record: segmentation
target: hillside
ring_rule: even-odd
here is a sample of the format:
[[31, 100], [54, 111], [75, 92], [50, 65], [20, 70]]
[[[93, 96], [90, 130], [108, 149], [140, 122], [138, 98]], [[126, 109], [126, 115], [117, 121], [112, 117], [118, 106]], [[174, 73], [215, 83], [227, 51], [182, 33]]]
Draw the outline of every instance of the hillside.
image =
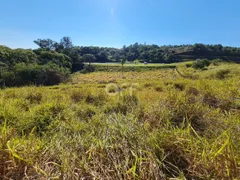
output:
[[[128, 62], [137, 64], [145, 62], [154, 64], [163, 63], [165, 64], [190, 61], [198, 59], [202, 59], [217, 60], [229, 62], [230, 61], [240, 63], [240, 48], [232, 47], [225, 47], [221, 45], [212, 45], [196, 44], [192, 45], [164, 46], [140, 44], [136, 43], [128, 46], [124, 46], [120, 49], [104, 47], [90, 46], [77, 46], [73, 44], [70, 37], [64, 37], [58, 42], [48, 39], [40, 39], [33, 41], [40, 47], [37, 49], [12, 49], [5, 46], [0, 46], [0, 86], [3, 87], [22, 86], [27, 85], [55, 85], [67, 81], [71, 74], [77, 72], [91, 72], [95, 69], [84, 66], [85, 64], [98, 63], [123, 63]], [[128, 70], [137, 71], [140, 69], [145, 69], [147, 68], [133, 68], [127, 67]], [[97, 67], [97, 70], [101, 71], [105, 71], [105, 68], [101, 67]], [[161, 67], [149, 67], [146, 69], [158, 69]], [[169, 65], [169, 68], [174, 68], [174, 65]], [[119, 68], [115, 67], [115, 71]], [[167, 69], [167, 66], [162, 67]]]

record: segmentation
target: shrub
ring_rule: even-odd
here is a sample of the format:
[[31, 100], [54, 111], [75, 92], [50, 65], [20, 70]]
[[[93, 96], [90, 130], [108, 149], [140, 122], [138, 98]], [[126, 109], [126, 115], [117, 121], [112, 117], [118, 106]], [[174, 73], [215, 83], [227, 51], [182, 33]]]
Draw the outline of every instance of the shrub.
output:
[[217, 66], [222, 62], [224, 61], [221, 59], [216, 59], [212, 61], [212, 64], [215, 66]]
[[58, 53], [54, 51], [47, 51], [39, 49], [38, 50], [34, 50], [34, 51], [38, 56], [38, 60], [39, 58], [38, 62], [40, 65], [44, 65], [49, 63], [50, 62], [56, 64], [60, 67], [68, 68], [70, 69], [72, 68], [71, 59], [71, 58], [61, 53]]
[[5, 71], [1, 72], [0, 79], [1, 85], [2, 87], [9, 86], [14, 86], [16, 77], [14, 76], [16, 76], [15, 73], [10, 71], [4, 70]]
[[81, 73], [90, 73], [95, 71], [96, 70], [95, 66], [91, 65], [85, 65], [83, 71], [82, 69]]
[[193, 68], [196, 69], [203, 69], [204, 67], [208, 67], [211, 63], [209, 60], [205, 59], [198, 59], [200, 60], [196, 60], [192, 65]]
[[82, 63], [76, 63], [72, 64], [72, 72], [76, 72], [80, 71], [84, 69], [84, 64]]
[[15, 86], [36, 85], [54, 85], [58, 84], [67, 80], [69, 76], [69, 72], [67, 69], [63, 68], [60, 67], [55, 64], [50, 63], [45, 65], [41, 65], [33, 64], [27, 65], [23, 63], [18, 63], [20, 64], [15, 65], [13, 69], [11, 70], [6, 70], [2, 73], [1, 74], [1, 78], [0, 76], [2, 87], [3, 85], [10, 86]]

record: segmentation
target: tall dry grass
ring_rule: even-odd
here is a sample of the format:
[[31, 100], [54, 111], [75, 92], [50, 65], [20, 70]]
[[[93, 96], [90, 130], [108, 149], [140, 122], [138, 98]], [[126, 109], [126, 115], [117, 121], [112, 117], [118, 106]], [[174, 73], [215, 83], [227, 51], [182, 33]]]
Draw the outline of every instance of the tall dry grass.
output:
[[[0, 179], [167, 179], [171, 178], [188, 179], [239, 179], [240, 145], [239, 135], [240, 111], [240, 78], [239, 74], [240, 66], [231, 64], [224, 64], [217, 66], [210, 66], [208, 71], [198, 71], [182, 66], [177, 69], [184, 75], [198, 77], [194, 79], [184, 78], [173, 70], [166, 70], [143, 72], [130, 72], [124, 73], [125, 79], [118, 73], [105, 72], [80, 75], [76, 73], [71, 83], [63, 85], [50, 87], [29, 87], [4, 89], [0, 91]], [[104, 89], [108, 83], [115, 83], [120, 87], [117, 96], [108, 96]], [[129, 89], [131, 83], [138, 83], [131, 97]], [[228, 69], [228, 73], [222, 78], [223, 69]]]

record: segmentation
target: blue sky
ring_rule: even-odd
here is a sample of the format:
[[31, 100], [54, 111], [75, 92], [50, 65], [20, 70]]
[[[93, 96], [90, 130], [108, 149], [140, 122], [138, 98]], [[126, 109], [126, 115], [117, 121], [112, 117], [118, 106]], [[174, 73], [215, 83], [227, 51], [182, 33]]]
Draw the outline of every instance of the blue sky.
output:
[[211, 44], [220, 44], [232, 46], [240, 46], [240, 13], [239, 9], [240, 5], [240, 0], [141, 0], [1, 0], [0, 7], [0, 44], [15, 48], [36, 48], [33, 40], [40, 38], [49, 38], [58, 41], [64, 36], [70, 36], [75, 45], [89, 45], [119, 47], [137, 42], [151, 44], [166, 45], [202, 43]]

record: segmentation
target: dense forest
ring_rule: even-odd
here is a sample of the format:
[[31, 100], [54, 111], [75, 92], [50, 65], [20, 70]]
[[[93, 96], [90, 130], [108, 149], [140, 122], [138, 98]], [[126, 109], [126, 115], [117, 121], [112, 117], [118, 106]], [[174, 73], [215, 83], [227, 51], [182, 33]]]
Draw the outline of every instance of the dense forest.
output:
[[121, 49], [105, 47], [87, 46], [74, 46], [70, 37], [64, 37], [58, 42], [48, 39], [38, 39], [33, 42], [40, 47], [37, 49], [11, 49], [5, 46], [0, 46], [0, 79], [1, 85], [12, 86], [17, 86], [29, 84], [46, 85], [53, 85], [66, 80], [69, 74], [75, 72], [82, 70], [84, 67], [84, 62], [121, 62], [121, 60], [133, 62], [134, 61], [154, 63], [170, 63], [191, 60], [200, 58], [215, 59], [219, 58], [225, 60], [240, 62], [240, 48], [232, 47], [225, 47], [221, 45], [209, 45], [199, 44], [189, 45], [167, 46], [149, 45], [136, 43], [128, 46], [123, 46]]

